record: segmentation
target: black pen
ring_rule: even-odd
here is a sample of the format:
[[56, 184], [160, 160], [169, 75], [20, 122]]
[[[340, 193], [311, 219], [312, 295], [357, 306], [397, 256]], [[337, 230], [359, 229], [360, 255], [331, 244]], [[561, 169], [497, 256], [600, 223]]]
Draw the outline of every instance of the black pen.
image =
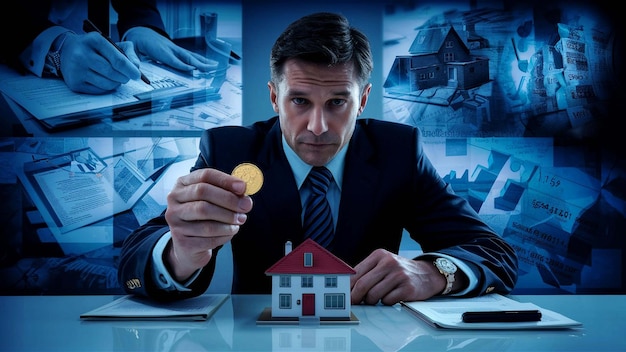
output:
[[466, 312], [462, 314], [462, 321], [466, 323], [475, 323], [498, 322], [531, 322], [540, 321], [542, 315], [539, 310], [507, 310], [503, 311], [480, 311]]
[[[111, 38], [107, 36], [96, 27], [90, 20], [86, 19], [83, 23], [83, 30], [86, 32], [97, 32], [100, 34], [112, 45], [121, 53], [125, 56], [128, 57], [125, 53]], [[151, 84], [150, 80], [142, 73], [141, 74], [141, 80], [147, 84]]]

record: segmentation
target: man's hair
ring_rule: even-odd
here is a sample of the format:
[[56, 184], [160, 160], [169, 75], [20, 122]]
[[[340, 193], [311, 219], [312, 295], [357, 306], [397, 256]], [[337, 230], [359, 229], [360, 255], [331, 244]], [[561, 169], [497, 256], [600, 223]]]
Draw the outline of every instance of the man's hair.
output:
[[360, 31], [352, 26], [343, 15], [325, 12], [321, 12], [305, 16], [290, 24], [278, 38], [272, 48], [270, 58], [271, 80], [276, 83], [282, 78], [284, 63], [289, 59], [296, 58], [308, 62], [331, 66], [353, 62], [358, 76], [360, 87], [364, 87], [369, 81], [373, 67], [373, 60], [369, 42], [366, 36]]

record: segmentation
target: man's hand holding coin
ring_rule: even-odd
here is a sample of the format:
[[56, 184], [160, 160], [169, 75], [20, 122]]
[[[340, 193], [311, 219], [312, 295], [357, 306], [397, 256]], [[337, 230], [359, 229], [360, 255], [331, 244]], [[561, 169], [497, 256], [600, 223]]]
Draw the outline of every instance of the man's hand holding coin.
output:
[[[177, 182], [167, 197], [167, 208], [165, 217], [169, 226], [172, 239], [166, 250], [166, 260], [176, 280], [183, 281], [189, 277], [198, 269], [206, 265], [212, 257], [212, 249], [229, 242], [239, 230], [239, 226], [243, 225], [247, 218], [246, 214], [252, 209], [253, 203], [251, 198], [246, 192], [250, 187], [242, 178], [225, 173], [215, 169], [207, 168], [197, 170], [178, 178]], [[260, 184], [253, 186], [260, 188]]]

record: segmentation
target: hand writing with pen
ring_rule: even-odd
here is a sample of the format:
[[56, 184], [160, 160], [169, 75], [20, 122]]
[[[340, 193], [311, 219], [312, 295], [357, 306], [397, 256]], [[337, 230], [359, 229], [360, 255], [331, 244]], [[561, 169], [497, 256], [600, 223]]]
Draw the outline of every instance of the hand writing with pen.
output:
[[88, 33], [80, 35], [71, 33], [67, 33], [60, 53], [61, 71], [63, 79], [71, 90], [82, 93], [95, 94], [104, 94], [112, 91], [131, 80], [141, 79], [149, 85], [149, 81], [142, 74], [140, 70], [140, 60], [137, 53], [182, 71], [190, 71], [194, 70], [205, 71], [214, 70], [217, 66], [217, 62], [180, 47], [167, 38], [147, 27], [137, 27], [130, 30], [127, 34], [127, 40], [116, 44], [111, 41], [94, 28]]

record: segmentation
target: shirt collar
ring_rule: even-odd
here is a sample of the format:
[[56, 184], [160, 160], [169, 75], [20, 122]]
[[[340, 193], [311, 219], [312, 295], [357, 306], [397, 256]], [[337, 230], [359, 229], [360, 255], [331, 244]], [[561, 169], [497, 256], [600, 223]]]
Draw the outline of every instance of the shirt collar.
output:
[[[312, 167], [311, 165], [307, 164], [299, 158], [297, 154], [291, 148], [286, 141], [284, 135], [282, 135], [282, 143], [284, 152], [292, 170], [299, 190]], [[341, 148], [341, 149], [331, 161], [325, 165], [331, 172], [336, 183], [340, 191], [342, 188], [343, 172], [348, 143]]]

